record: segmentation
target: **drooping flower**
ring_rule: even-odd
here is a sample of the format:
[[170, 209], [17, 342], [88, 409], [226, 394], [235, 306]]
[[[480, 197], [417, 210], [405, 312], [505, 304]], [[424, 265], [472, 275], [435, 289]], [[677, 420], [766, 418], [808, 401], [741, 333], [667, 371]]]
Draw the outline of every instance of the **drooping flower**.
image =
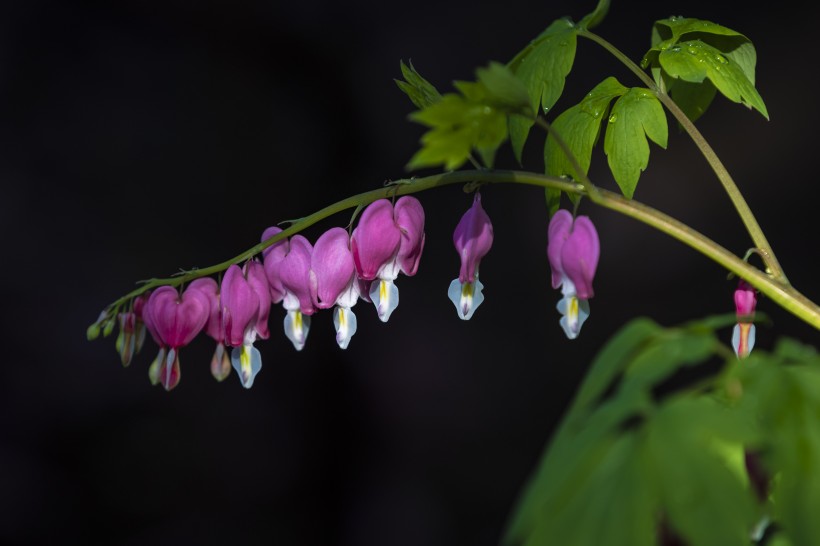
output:
[[476, 192], [472, 206], [461, 218], [453, 234], [453, 242], [459, 254], [461, 265], [459, 276], [451, 282], [448, 291], [448, 296], [455, 306], [459, 317], [464, 320], [469, 320], [484, 298], [482, 291], [484, 286], [479, 280], [478, 270], [481, 259], [488, 253], [492, 245], [494, 236], [492, 223], [481, 205], [480, 193]]
[[373, 202], [363, 212], [358, 224], [351, 237], [351, 248], [358, 276], [365, 282], [371, 282], [368, 295], [374, 305], [381, 320], [385, 323], [398, 305], [399, 294], [394, 282], [400, 272], [409, 276], [416, 275], [420, 258], [425, 242], [424, 223], [425, 219], [423, 209], [419, 201], [411, 196], [403, 196], [394, 205], [388, 199], [381, 199]]
[[150, 296], [150, 290], [135, 298], [131, 310], [127, 312], [118, 314], [119, 332], [115, 345], [116, 349], [121, 357], [121, 361], [124, 367], [128, 367], [134, 355], [140, 352], [146, 336], [146, 328], [143, 319], [143, 311], [145, 304]]
[[561, 288], [563, 297], [556, 307], [562, 315], [560, 323], [569, 339], [576, 339], [590, 311], [588, 301], [594, 295], [592, 284], [600, 254], [600, 245], [597, 231], [588, 216], [580, 216], [574, 219], [569, 211], [561, 209], [554, 214], [549, 224], [547, 252], [551, 268], [552, 284], [553, 288]]
[[738, 322], [733, 329], [732, 344], [736, 354], [740, 358], [745, 358], [750, 354], [754, 346], [756, 333], [755, 326], [753, 322], [757, 300], [756, 291], [747, 281], [740, 279], [738, 286], [734, 293], [737, 320]]
[[[283, 301], [285, 291], [279, 275], [279, 268], [282, 261], [289, 251], [289, 242], [287, 238], [283, 238], [262, 251], [265, 273], [270, 287], [271, 303], [277, 304]], [[282, 231], [282, 229], [276, 226], [271, 226], [264, 231], [260, 241], [266, 241]]]
[[229, 375], [231, 368], [231, 360], [224, 343], [225, 330], [223, 326], [220, 291], [216, 281], [208, 276], [191, 281], [189, 287], [198, 289], [206, 295], [210, 304], [208, 320], [204, 329], [207, 335], [216, 341], [216, 346], [210, 365], [211, 373], [216, 380], [221, 382]]
[[335, 306], [333, 315], [337, 344], [345, 350], [357, 329], [357, 319], [351, 308], [355, 305], [359, 296], [359, 291], [354, 260], [350, 247], [348, 232], [344, 228], [334, 227], [321, 235], [314, 246], [311, 258], [310, 279], [311, 294], [314, 306], [319, 309], [326, 309]]
[[284, 290], [283, 305], [287, 312], [284, 322], [285, 335], [290, 339], [297, 351], [301, 351], [304, 347], [310, 328], [310, 317], [315, 311], [311, 291], [310, 273], [313, 248], [309, 241], [301, 235], [295, 235], [290, 239], [289, 248], [278, 267], [278, 275]]
[[143, 309], [143, 315], [146, 326], [160, 347], [160, 352], [149, 370], [149, 375], [154, 383], [161, 382], [166, 390], [171, 390], [178, 384], [180, 377], [179, 349], [190, 343], [193, 339], [205, 326], [209, 317], [210, 306], [207, 296], [200, 290], [189, 287], [180, 295], [176, 288], [163, 285], [152, 293]]
[[222, 320], [225, 344], [233, 348], [231, 352], [231, 362], [245, 388], [250, 388], [262, 365], [260, 353], [253, 345], [257, 337], [265, 339], [269, 336], [267, 322], [270, 306], [270, 289], [261, 263], [252, 259], [241, 269], [236, 265], [230, 266], [223, 277], [220, 293]]

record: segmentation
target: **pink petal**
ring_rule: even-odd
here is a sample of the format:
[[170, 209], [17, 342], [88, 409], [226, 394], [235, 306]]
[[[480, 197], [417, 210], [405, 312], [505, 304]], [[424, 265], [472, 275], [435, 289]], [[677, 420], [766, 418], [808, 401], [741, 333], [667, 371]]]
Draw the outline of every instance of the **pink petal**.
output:
[[399, 250], [402, 234], [395, 224], [393, 216], [393, 205], [386, 199], [380, 199], [370, 204], [361, 215], [359, 222], [351, 237], [351, 247], [357, 272], [359, 276], [365, 280], [372, 280], [376, 278], [381, 268], [392, 261]]
[[734, 298], [738, 319], [748, 319], [754, 315], [757, 299], [755, 289], [749, 283], [742, 279], [741, 279], [734, 293]]
[[453, 241], [461, 260], [461, 266], [459, 277], [460, 283], [475, 282], [475, 276], [481, 260], [489, 251], [492, 245], [494, 236], [492, 223], [480, 203], [480, 194], [476, 193], [473, 204], [469, 210], [462, 216], [454, 232]]
[[158, 288], [151, 296], [149, 302], [152, 324], [163, 344], [172, 348], [178, 348], [186, 345], [203, 329], [209, 318], [210, 305], [206, 296], [199, 290], [186, 290], [181, 297], [175, 288], [166, 286]]
[[582, 300], [586, 300], [594, 296], [592, 284], [597, 267], [600, 253], [600, 245], [597, 231], [588, 216], [579, 216], [575, 220], [571, 233], [564, 244], [561, 253], [561, 263], [565, 273], [575, 286], [577, 297]]
[[402, 196], [396, 203], [394, 209], [394, 219], [401, 232], [401, 241], [397, 259], [402, 271], [406, 275], [411, 276], [416, 274], [425, 241], [424, 225], [425, 221], [425, 214], [421, 204], [414, 196]]
[[256, 294], [259, 304], [258, 316], [255, 327], [258, 336], [262, 339], [268, 339], [270, 334], [268, 324], [269, 316], [271, 305], [271, 291], [263, 264], [255, 259], [245, 264], [244, 273], [249, 284]]
[[206, 334], [213, 339], [220, 343], [224, 340], [224, 331], [222, 327], [221, 308], [220, 301], [219, 288], [216, 281], [212, 278], [208, 277], [203, 277], [194, 280], [188, 285], [188, 290], [200, 290], [208, 299], [210, 305], [209, 310], [209, 317], [205, 327]]
[[350, 241], [347, 231], [340, 227], [334, 227], [321, 235], [314, 246], [311, 261], [311, 292], [314, 305], [322, 310], [332, 307], [341, 293], [349, 286], [356, 272], [353, 256], [349, 246]]
[[572, 224], [572, 215], [566, 209], [559, 209], [553, 216], [550, 222], [548, 230], [548, 240], [547, 253], [551, 269], [552, 288], [558, 288], [561, 286], [564, 273], [561, 257], [564, 244], [569, 235]]
[[307, 239], [300, 235], [295, 235], [290, 242], [290, 250], [281, 263], [279, 273], [282, 284], [286, 291], [294, 295], [299, 301], [301, 312], [306, 315], [312, 315], [315, 311], [312, 300], [310, 286], [311, 255], [314, 249]]
[[256, 293], [245, 278], [241, 269], [236, 265], [231, 265], [223, 277], [220, 291], [224, 334], [224, 341], [226, 345], [235, 347], [243, 344], [246, 331], [256, 325], [259, 312], [259, 299]]
[[[283, 286], [279, 277], [279, 268], [282, 260], [287, 254], [289, 250], [289, 240], [285, 238], [263, 250], [263, 256], [264, 268], [269, 285], [272, 303], [278, 303], [282, 301], [285, 291]], [[264, 231], [262, 237], [262, 241], [269, 239], [282, 231], [279, 227], [271, 226]]]

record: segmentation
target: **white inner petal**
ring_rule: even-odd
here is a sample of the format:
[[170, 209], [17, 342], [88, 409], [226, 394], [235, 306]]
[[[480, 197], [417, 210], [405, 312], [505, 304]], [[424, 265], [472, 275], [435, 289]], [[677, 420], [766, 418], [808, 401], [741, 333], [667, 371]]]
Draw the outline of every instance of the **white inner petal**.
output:
[[559, 301], [556, 307], [559, 312], [563, 315], [559, 322], [568, 338], [575, 339], [579, 334], [582, 326], [589, 316], [590, 312], [589, 304], [587, 300], [580, 300], [573, 294], [567, 295]]
[[248, 344], [244, 344], [240, 347], [234, 347], [231, 352], [231, 362], [238, 375], [243, 386], [248, 389], [252, 386], [255, 378], [262, 366], [261, 355], [257, 349], [252, 345]]
[[301, 351], [304, 347], [310, 328], [310, 316], [305, 315], [298, 310], [289, 310], [284, 320], [284, 330], [287, 337], [293, 344], [297, 351]]
[[473, 283], [463, 283], [457, 278], [452, 281], [448, 289], [448, 296], [455, 306], [459, 317], [463, 320], [469, 320], [480, 305], [484, 300], [483, 291], [483, 285], [476, 275], [476, 281]]
[[337, 306], [334, 310], [334, 324], [337, 333], [336, 336], [337, 343], [341, 349], [346, 349], [352, 337], [356, 333], [357, 327], [357, 319], [352, 310], [348, 307]]
[[[754, 347], [756, 334], [754, 324], [739, 323], [734, 326], [731, 343], [736, 354], [739, 358], [743, 358], [749, 355]], [[749, 329], [746, 333], [745, 348], [743, 345], [743, 330], [745, 326]]]
[[378, 316], [382, 322], [387, 322], [392, 313], [397, 307], [399, 303], [399, 292], [393, 281], [389, 279], [379, 279], [372, 283], [370, 290], [370, 298], [377, 310]]

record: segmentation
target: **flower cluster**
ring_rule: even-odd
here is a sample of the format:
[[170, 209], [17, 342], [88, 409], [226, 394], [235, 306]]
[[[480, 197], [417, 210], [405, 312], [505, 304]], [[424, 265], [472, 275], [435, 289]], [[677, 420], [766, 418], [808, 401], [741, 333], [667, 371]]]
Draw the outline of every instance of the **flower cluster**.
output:
[[[250, 388], [262, 367], [261, 355], [254, 345], [257, 340], [270, 338], [269, 321], [272, 305], [281, 304], [285, 312], [283, 331], [298, 352], [304, 348], [311, 326], [311, 317], [319, 311], [332, 308], [337, 345], [346, 349], [357, 329], [357, 318], [352, 308], [361, 299], [373, 304], [380, 320], [386, 323], [399, 304], [399, 292], [395, 282], [400, 274], [415, 276], [425, 242], [425, 212], [416, 197], [404, 196], [394, 202], [381, 198], [365, 208], [353, 233], [339, 226], [328, 229], [313, 244], [301, 234], [281, 239], [281, 229], [273, 225], [262, 232], [263, 243], [279, 235], [280, 239], [266, 247], [260, 256], [227, 268], [219, 282], [211, 277], [196, 278], [182, 290], [166, 285], [136, 297], [127, 312], [119, 314], [120, 332], [116, 346], [126, 367], [149, 333], [160, 349], [149, 369], [149, 378], [169, 391], [180, 381], [180, 350], [202, 331], [215, 341], [215, 348], [211, 362], [211, 374], [222, 382], [234, 368], [244, 388]], [[596, 230], [587, 216], [574, 217], [563, 209], [554, 215], [549, 225], [547, 253], [552, 270], [552, 287], [561, 288], [564, 296], [557, 306], [563, 316], [560, 323], [568, 337], [574, 340], [590, 312], [587, 300], [593, 296], [592, 281], [598, 261], [599, 244]], [[483, 208], [477, 191], [471, 207], [464, 213], [454, 230], [453, 242], [461, 263], [458, 277], [451, 282], [447, 293], [462, 320], [469, 320], [484, 300], [483, 285], [479, 280], [479, 264], [492, 248], [494, 236], [493, 224]]]
[[[244, 387], [250, 388], [262, 367], [261, 356], [254, 344], [257, 339], [268, 339], [270, 335], [268, 324], [272, 305], [281, 303], [285, 311], [284, 332], [297, 351], [304, 348], [310, 328], [310, 318], [319, 310], [332, 308], [337, 343], [344, 350], [358, 327], [352, 307], [361, 299], [373, 303], [380, 319], [386, 322], [398, 305], [398, 290], [394, 282], [401, 273], [411, 276], [416, 274], [425, 240], [423, 207], [415, 197], [403, 196], [394, 203], [386, 199], [378, 200], [366, 207], [353, 234], [340, 227], [330, 228], [312, 244], [302, 234], [282, 239], [264, 249], [261, 258], [228, 267], [219, 283], [211, 277], [196, 278], [181, 291], [172, 286], [162, 286], [135, 299], [130, 310], [119, 315], [120, 331], [116, 346], [126, 367], [141, 346], [147, 330], [160, 349], [148, 370], [152, 384], [162, 384], [167, 391], [174, 388], [180, 381], [180, 350], [203, 331], [217, 343], [211, 362], [211, 374], [221, 382], [235, 369]], [[263, 231], [262, 241], [267, 241], [283, 230], [274, 226]]]

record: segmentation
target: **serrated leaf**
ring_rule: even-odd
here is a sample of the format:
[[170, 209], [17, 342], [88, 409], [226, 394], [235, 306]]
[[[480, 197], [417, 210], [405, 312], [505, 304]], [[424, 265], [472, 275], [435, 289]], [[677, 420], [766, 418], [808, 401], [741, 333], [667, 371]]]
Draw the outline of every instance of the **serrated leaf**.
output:
[[660, 20], [654, 23], [651, 36], [651, 45], [654, 47], [664, 42], [669, 43], [674, 43], [684, 36], [693, 33], [708, 35], [725, 36], [736, 38], [741, 38], [748, 41], [746, 37], [740, 33], [711, 21], [684, 17], [672, 17]]
[[747, 484], [726, 462], [724, 453], [716, 449], [715, 439], [719, 440], [722, 446], [734, 444], [742, 455], [742, 441], [750, 439], [737, 432], [745, 429], [741, 413], [721, 407], [707, 397], [678, 399], [664, 404], [649, 423], [647, 449], [654, 468], [652, 479], [659, 485], [664, 512], [671, 526], [687, 543], [705, 546], [748, 546], [750, 530], [755, 523], [757, 514]]
[[[562, 19], [552, 23], [536, 41], [523, 51], [509, 64], [510, 68], [525, 86], [527, 90], [533, 114], [540, 112], [546, 113], [552, 108], [562, 94], [566, 78], [573, 65], [576, 48], [576, 29], [572, 23]], [[520, 163], [524, 145], [534, 121], [534, 117], [510, 116], [509, 121], [509, 130], [512, 147], [516, 158]]]
[[[551, 133], [546, 139], [544, 153], [546, 173], [553, 176], [568, 176], [576, 180], [583, 179], [587, 174], [591, 160], [592, 149], [599, 138], [601, 122], [606, 116], [612, 99], [625, 93], [628, 89], [623, 86], [613, 77], [609, 77], [599, 84], [578, 104], [568, 109], [556, 118], [552, 125]], [[558, 134], [577, 161], [583, 172], [577, 173], [570, 159], [554, 135]]]
[[656, 96], [646, 89], [632, 88], [615, 103], [609, 116], [604, 144], [604, 148], [611, 171], [623, 194], [628, 198], [632, 198], [641, 172], [647, 167], [649, 158], [649, 146], [646, 137], [665, 149], [667, 143], [668, 129], [664, 110]]
[[631, 321], [617, 332], [606, 344], [592, 362], [583, 382], [580, 387], [571, 407], [569, 415], [582, 411], [591, 406], [613, 382], [615, 378], [624, 372], [629, 364], [648, 347], [652, 341], [663, 332], [662, 328], [650, 319], [644, 318], [638, 318]]
[[641, 353], [633, 356], [624, 378], [624, 387], [632, 389], [651, 389], [673, 374], [678, 368], [696, 365], [704, 362], [716, 351], [717, 341], [711, 331], [693, 332], [681, 330], [682, 331], [668, 331], [662, 336], [658, 336], [646, 345]]
[[705, 113], [714, 98], [716, 92], [716, 88], [708, 79], [700, 83], [694, 83], [683, 80], [673, 80], [674, 84], [671, 86], [670, 93], [671, 97], [689, 119], [694, 122]]
[[774, 510], [773, 519], [795, 545], [814, 544], [820, 533], [820, 521], [817, 517], [817, 508], [820, 504], [820, 363], [816, 351], [791, 340], [783, 340], [778, 343], [774, 355], [756, 350], [744, 361], [739, 373], [744, 393], [741, 402], [751, 406], [762, 431], [763, 442], [758, 448], [770, 477], [770, 495]]
[[410, 62], [409, 66], [400, 60], [400, 68], [405, 80], [394, 80], [402, 91], [406, 93], [415, 106], [422, 109], [440, 100], [442, 96], [433, 85], [418, 73]]
[[432, 128], [421, 137], [422, 148], [409, 160], [407, 168], [412, 169], [440, 165], [444, 165], [446, 170], [455, 170], [467, 161], [473, 148], [477, 149], [488, 167], [492, 166], [495, 151], [507, 137], [505, 113], [491, 106], [474, 101], [486, 97], [487, 91], [482, 85], [471, 82], [458, 82], [457, 86], [466, 96], [450, 93], [443, 96], [441, 100], [411, 114], [409, 118]]
[[484, 86], [487, 91], [487, 101], [494, 104], [510, 113], [519, 113], [525, 116], [531, 116], [530, 100], [527, 89], [520, 79], [515, 76], [511, 70], [504, 65], [496, 62], [491, 62], [487, 68], [479, 68], [476, 72], [478, 83]]
[[713, 47], [699, 40], [692, 40], [675, 45], [661, 52], [658, 58], [659, 63], [670, 76], [690, 82], [703, 82], [707, 77], [723, 95], [734, 102], [743, 104], [750, 108], [755, 108], [768, 120], [768, 114], [765, 104], [752, 83], [738, 64]]

